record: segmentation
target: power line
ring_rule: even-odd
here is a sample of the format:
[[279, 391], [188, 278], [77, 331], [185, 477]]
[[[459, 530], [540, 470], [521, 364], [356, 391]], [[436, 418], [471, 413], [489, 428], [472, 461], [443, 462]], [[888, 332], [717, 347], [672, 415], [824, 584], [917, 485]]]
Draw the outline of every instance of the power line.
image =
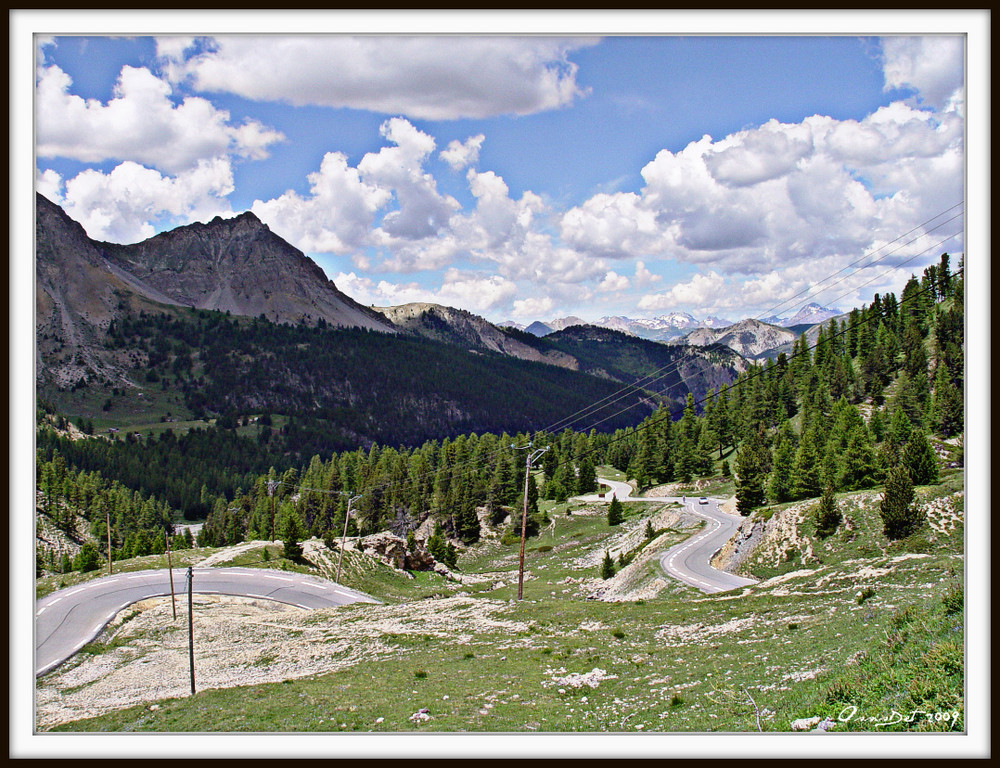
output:
[[[920, 229], [924, 229], [923, 233], [920, 237], [930, 233], [950, 222], [964, 215], [964, 211], [936, 225], [930, 229], [925, 229], [926, 225], [938, 218], [948, 213], [955, 208], [965, 204], [963, 200], [946, 210], [932, 217], [926, 221], [916, 226], [907, 232], [881, 246], [870, 254], [866, 254], [860, 258], [850, 263], [836, 272], [811, 285], [785, 300], [770, 309], [765, 311], [764, 315], [757, 319], [763, 319], [763, 316], [768, 316], [776, 314], [781, 307], [792, 302], [802, 294], [810, 292], [823, 283], [850, 268], [860, 263], [873, 254], [899, 241]], [[896, 252], [897, 248], [862, 268], [860, 269], [866, 269], [871, 266]], [[810, 295], [814, 296], [824, 292], [829, 289], [829, 286]], [[898, 247], [901, 248], [916, 241], [919, 237], [907, 243]]]

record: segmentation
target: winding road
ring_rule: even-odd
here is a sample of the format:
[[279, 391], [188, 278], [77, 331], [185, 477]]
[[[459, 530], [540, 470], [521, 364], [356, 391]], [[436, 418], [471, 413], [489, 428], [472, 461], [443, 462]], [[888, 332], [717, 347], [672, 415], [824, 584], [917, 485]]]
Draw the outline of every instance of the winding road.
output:
[[757, 583], [753, 580], [738, 576], [711, 566], [710, 560], [732, 536], [743, 518], [720, 511], [717, 499], [707, 498], [707, 504], [699, 504], [696, 497], [665, 497], [645, 498], [631, 495], [633, 490], [629, 484], [598, 477], [599, 482], [611, 488], [602, 496], [595, 494], [574, 497], [574, 501], [593, 502], [610, 502], [613, 495], [623, 502], [641, 501], [674, 502], [683, 504], [687, 512], [707, 521], [706, 529], [674, 546], [659, 556], [661, 568], [666, 575], [708, 593], [722, 592]]
[[710, 563], [711, 559], [734, 534], [742, 518], [725, 513], [718, 509], [718, 500], [707, 498], [707, 504], [699, 504], [695, 498], [688, 498], [683, 501], [688, 512], [706, 520], [707, 524], [704, 530], [671, 548], [659, 556], [661, 568], [667, 575], [708, 593], [722, 592], [757, 583], [754, 579], [747, 579], [713, 567]]
[[[119, 611], [141, 600], [171, 595], [169, 569], [114, 574], [58, 591], [36, 601], [35, 620], [35, 675], [40, 676], [57, 667], [98, 636]], [[271, 600], [307, 609], [318, 609], [358, 602], [379, 602], [370, 596], [320, 578], [296, 573], [263, 569], [231, 568], [193, 568], [192, 591], [198, 594], [215, 594]], [[184, 600], [187, 589], [186, 569], [173, 569], [173, 586], [179, 601]], [[181, 610], [187, 610], [181, 601]]]

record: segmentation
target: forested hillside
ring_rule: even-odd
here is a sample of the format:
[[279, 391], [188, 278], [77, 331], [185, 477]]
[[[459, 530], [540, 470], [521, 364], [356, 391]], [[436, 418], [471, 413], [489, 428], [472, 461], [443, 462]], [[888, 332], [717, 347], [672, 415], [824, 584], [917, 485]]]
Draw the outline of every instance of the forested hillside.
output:
[[[246, 471], [209, 483], [212, 450], [221, 450], [220, 430], [145, 442], [146, 476], [171, 476], [170, 462], [190, 449], [205, 470], [188, 478], [182, 506], [195, 506], [209, 515], [199, 539], [204, 544], [230, 544], [252, 538], [330, 536], [344, 526], [349, 497], [356, 497], [348, 527], [362, 534], [388, 529], [404, 537], [431, 517], [440, 531], [467, 545], [479, 539], [479, 509], [498, 525], [519, 501], [524, 489], [524, 449], [547, 447], [528, 483], [532, 530], [544, 523], [537, 512], [537, 498], [562, 499], [594, 488], [594, 467], [606, 463], [626, 472], [640, 486], [733, 474], [738, 507], [744, 515], [763, 505], [884, 485], [896, 508], [886, 508], [886, 535], [900, 538], [920, 524], [919, 510], [909, 504], [913, 485], [934, 483], [944, 462], [960, 463], [963, 426], [963, 279], [944, 254], [940, 263], [908, 282], [900, 299], [886, 293], [840, 322], [832, 320], [811, 349], [803, 339], [792, 353], [750, 368], [734, 382], [697, 398], [690, 394], [679, 421], [664, 406], [637, 425], [610, 432], [557, 430], [461, 434], [423, 442], [417, 447], [373, 445], [266, 471], [259, 462], [274, 458], [266, 453], [248, 454]], [[207, 333], [198, 346], [210, 350], [197, 377], [179, 365], [177, 375], [180, 387], [210, 376], [226, 383], [189, 390], [239, 408], [282, 402], [281, 380], [293, 375], [309, 380], [310, 358], [299, 348], [327, 330], [261, 325], [248, 335], [213, 334], [206, 327], [148, 318], [115, 331], [116, 338], [169, 339], [171, 345], [193, 331]], [[79, 452], [51, 434], [39, 440], [39, 462], [57, 461], [56, 451], [72, 466], [86, 466], [98, 441], [78, 441]], [[260, 403], [240, 399], [236, 364], [242, 354], [251, 364]], [[105, 466], [139, 475], [140, 465], [128, 469], [124, 442], [102, 444]], [[611, 401], [586, 413], [585, 424], [597, 424], [608, 411], [626, 419], [626, 404]], [[335, 371], [352, 357], [330, 345], [325, 370]], [[580, 393], [562, 405], [600, 403], [599, 392]], [[372, 373], [373, 388], [392, 381], [392, 371]], [[415, 341], [412, 376], [419, 380], [417, 351], [434, 350]], [[90, 506], [84, 508], [96, 533], [101, 516]], [[837, 528], [836, 510], [827, 506], [826, 528]], [[114, 540], [123, 542], [128, 533], [112, 522]], [[378, 335], [361, 333], [362, 340], [377, 346]], [[326, 391], [323, 381], [312, 382], [319, 399]], [[175, 503], [167, 486], [154, 493]], [[287, 346], [299, 350], [286, 356], [272, 351]], [[541, 365], [554, 375], [571, 373]], [[221, 330], [233, 321], [216, 319]], [[263, 449], [267, 441], [245, 442]], [[185, 350], [171, 347], [177, 360]]]

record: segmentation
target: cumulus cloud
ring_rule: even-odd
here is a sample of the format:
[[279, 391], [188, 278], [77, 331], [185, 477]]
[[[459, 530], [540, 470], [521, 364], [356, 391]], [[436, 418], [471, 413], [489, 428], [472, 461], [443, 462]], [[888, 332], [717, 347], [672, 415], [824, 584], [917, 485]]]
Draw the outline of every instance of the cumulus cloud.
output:
[[633, 193], [599, 194], [591, 197], [581, 205], [570, 209], [561, 217], [560, 226], [561, 237], [568, 244], [582, 251], [607, 258], [627, 258], [646, 253], [655, 253], [662, 250], [666, 243], [662, 229], [657, 220], [656, 210], [646, 204], [641, 197]]
[[58, 173], [50, 169], [48, 169], [40, 173], [36, 173], [35, 190], [40, 193], [51, 201], [60, 204], [63, 196], [62, 185], [62, 178]]
[[789, 125], [772, 120], [757, 129], [737, 133], [721, 143], [715, 151], [705, 156], [706, 165], [715, 180], [727, 186], [749, 186], [789, 173], [812, 149], [812, 138], [807, 124]]
[[456, 306], [476, 312], [487, 312], [499, 306], [507, 304], [517, 293], [517, 288], [513, 283], [498, 275], [480, 275], [449, 269], [444, 274], [442, 284], [436, 289], [426, 288], [415, 282], [395, 283], [385, 280], [376, 281], [353, 272], [337, 274], [334, 280], [339, 288], [362, 303], [377, 306], [396, 306], [402, 304], [418, 302]]
[[585, 39], [526, 37], [375, 37], [313, 36], [266, 38], [247, 36], [215, 37], [203, 51], [185, 59], [178, 45], [163, 49], [174, 78], [188, 77], [194, 88], [204, 92], [228, 92], [259, 101], [280, 101], [298, 106], [311, 105], [354, 108], [431, 120], [490, 117], [505, 114], [524, 115], [566, 106], [586, 93], [576, 82], [577, 65], [569, 60], [570, 53], [597, 41]]
[[605, 275], [602, 281], [598, 284], [597, 289], [602, 292], [613, 292], [626, 290], [630, 285], [629, 279], [625, 276], [619, 275], [613, 271], [609, 271]]
[[63, 205], [68, 215], [80, 223], [92, 239], [122, 243], [134, 243], [156, 234], [155, 224], [175, 226], [196, 221], [206, 221], [218, 215], [229, 215], [231, 211], [224, 197], [233, 191], [233, 178], [229, 163], [223, 158], [200, 161], [196, 167], [171, 177], [133, 162], [122, 163], [106, 174], [89, 168], [66, 182]]
[[391, 191], [363, 181], [359, 169], [349, 166], [345, 154], [331, 151], [324, 156], [319, 170], [308, 175], [310, 195], [303, 197], [290, 190], [279, 197], [268, 201], [256, 200], [250, 209], [276, 233], [306, 252], [342, 254], [366, 245], [378, 210], [390, 201]]
[[696, 274], [688, 283], [679, 283], [666, 292], [645, 295], [639, 300], [638, 307], [642, 310], [671, 310], [681, 307], [715, 307], [724, 306], [725, 286], [725, 279], [713, 270], [705, 274]]
[[961, 36], [924, 36], [920, 37], [890, 37], [882, 39], [882, 56], [886, 90], [909, 87], [915, 89], [922, 101], [932, 106], [940, 108], [962, 98], [955, 93], [964, 87], [964, 42]]
[[358, 166], [358, 171], [366, 181], [380, 188], [391, 190], [397, 200], [398, 208], [386, 214], [380, 227], [388, 237], [411, 240], [431, 237], [438, 234], [447, 224], [452, 212], [460, 208], [459, 203], [449, 196], [442, 195], [437, 191], [435, 178], [423, 169], [423, 165], [435, 148], [435, 141], [430, 135], [418, 130], [405, 119], [396, 117], [384, 122], [380, 129], [383, 136], [395, 145], [364, 156]]
[[651, 273], [646, 267], [645, 263], [640, 260], [636, 262], [633, 280], [634, 285], [639, 288], [644, 288], [656, 282], [662, 281], [662, 276]]
[[598, 194], [567, 212], [561, 218], [562, 239], [580, 253], [615, 258], [671, 259], [706, 265], [721, 274], [758, 275], [835, 255], [856, 258], [874, 243], [891, 240], [962, 199], [962, 114], [895, 102], [858, 121], [840, 121], [817, 115], [792, 125], [774, 121], [715, 140], [708, 135], [676, 152], [662, 150], [641, 170], [645, 185], [639, 193]]
[[514, 317], [527, 319], [529, 318], [533, 319], [546, 316], [553, 311], [555, 307], [555, 303], [553, 299], [547, 296], [542, 296], [538, 297], [529, 297], [524, 299], [520, 299], [513, 302], [513, 313]]
[[485, 139], [483, 133], [469, 138], [464, 143], [454, 140], [450, 142], [447, 148], [440, 153], [440, 158], [446, 162], [452, 169], [457, 171], [475, 165], [478, 161], [480, 149]]
[[282, 134], [255, 122], [232, 127], [228, 111], [216, 109], [208, 100], [190, 96], [176, 106], [171, 99], [172, 87], [145, 68], [123, 67], [114, 89], [114, 97], [106, 103], [95, 100], [85, 100], [71, 92], [72, 79], [57, 66], [39, 67], [36, 86], [36, 152], [39, 157], [63, 157], [91, 163], [113, 160], [128, 160], [172, 174], [192, 169], [201, 161], [232, 154], [260, 159], [267, 156], [267, 147], [284, 139]]

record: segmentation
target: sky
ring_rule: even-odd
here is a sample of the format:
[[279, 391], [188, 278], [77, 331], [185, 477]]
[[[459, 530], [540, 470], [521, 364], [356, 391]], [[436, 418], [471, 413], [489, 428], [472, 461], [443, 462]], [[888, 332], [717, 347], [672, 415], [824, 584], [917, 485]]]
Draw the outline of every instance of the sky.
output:
[[843, 309], [869, 302], [875, 292], [895, 291], [943, 252], [962, 253], [965, 107], [963, 36], [461, 36], [240, 35], [136, 37], [38, 35], [36, 39], [35, 130], [36, 189], [58, 203], [96, 239], [132, 243], [179, 225], [252, 211], [276, 233], [315, 259], [340, 289], [364, 304], [385, 306], [423, 300], [466, 309], [495, 322], [617, 315], [646, 319], [674, 311], [727, 318], [789, 316], [810, 301]]
[[[989, 508], [990, 408], [989, 12], [533, 12], [525, 23], [497, 11], [464, 15], [391, 12], [340, 14], [16, 10], [10, 12], [10, 507], [23, 510], [33, 505], [34, 366], [33, 279], [33, 187], [57, 200], [100, 236], [124, 241], [204, 217], [283, 205], [300, 213], [269, 224], [309, 253], [358, 299], [384, 305], [419, 298], [467, 307], [494, 320], [623, 314], [650, 317], [672, 309], [732, 316], [791, 312], [817, 282], [857, 260], [887, 257], [883, 244], [951, 217], [962, 200], [961, 139], [951, 135], [956, 120], [965, 127], [969, 218], [964, 237], [935, 244], [955, 231], [942, 227], [840, 284], [820, 302], [845, 307], [901, 285], [946, 248], [952, 255], [968, 248], [966, 388], [970, 414], [965, 441], [968, 509]], [[398, 40], [377, 59], [287, 53], [270, 44], [255, 67], [222, 45], [213, 57], [141, 36], [167, 31], [182, 36], [217, 31], [406, 33], [522, 31], [579, 35], [585, 40], [557, 50], [537, 48], [490, 57], [450, 48], [442, 60], [408, 58]], [[705, 754], [815, 756], [810, 747], [740, 736], [610, 735], [589, 741], [537, 734], [530, 741], [474, 734], [476, 752], [486, 746], [503, 755], [701, 756]], [[11, 754], [22, 757], [145, 756], [150, 744], [127, 736], [52, 739], [33, 733], [32, 633], [12, 632], [12, 676]], [[969, 675], [965, 736], [925, 734], [915, 740], [844, 734], [833, 748], [841, 756], [986, 756], [990, 745], [989, 676]], [[989, 516], [967, 519], [969, 669], [989, 667]], [[328, 754], [323, 740], [249, 735], [234, 743], [193, 734], [166, 747], [178, 755]], [[468, 754], [469, 741], [425, 735], [336, 744], [338, 755]], [[389, 177], [393, 149], [421, 145], [390, 140], [379, 128], [394, 117], [432, 139], [434, 148], [416, 158], [412, 176]], [[459, 204], [435, 235], [404, 240], [399, 208], [417, 212], [433, 191]], [[30, 616], [34, 603], [31, 549], [20, 545], [11, 556], [10, 616]], [[953, 53], [927, 50], [935, 34], [966, 35], [968, 120], [963, 102], [950, 99], [963, 72]], [[55, 66], [71, 81], [62, 92], [59, 72], [50, 72], [55, 112], [38, 114], [43, 71]], [[11, 514], [12, 542], [34, 540], [31, 515]], [[749, 243], [722, 248], [742, 220], [758, 228]], [[416, 113], [419, 106], [454, 107], [459, 94], [462, 117]], [[810, 34], [803, 39], [706, 38], [704, 34], [766, 35]], [[59, 34], [90, 35], [89, 42], [57, 38]], [[285, 94], [266, 92], [277, 78]], [[372, 104], [376, 89], [390, 104]], [[53, 145], [41, 153], [35, 137]]]

